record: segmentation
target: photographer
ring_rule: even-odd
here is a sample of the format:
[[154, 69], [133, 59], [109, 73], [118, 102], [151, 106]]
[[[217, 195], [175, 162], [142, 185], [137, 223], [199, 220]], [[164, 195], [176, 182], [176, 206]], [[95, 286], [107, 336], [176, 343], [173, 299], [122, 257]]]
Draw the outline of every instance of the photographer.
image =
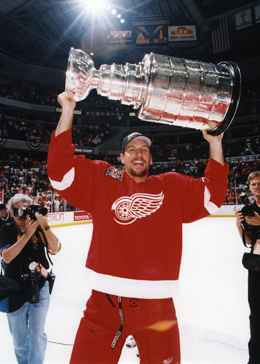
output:
[[53, 233], [48, 225], [47, 218], [45, 209], [41, 206], [32, 205], [32, 201], [27, 195], [17, 194], [9, 200], [9, 210], [15, 221], [5, 225], [0, 230], [0, 252], [5, 263], [5, 275], [19, 282], [19, 291], [14, 295], [9, 297], [9, 312], [7, 315], [10, 331], [13, 338], [14, 349], [18, 364], [39, 364], [43, 363], [46, 348], [47, 338], [44, 332], [45, 321], [48, 310], [50, 298], [49, 281], [48, 269], [50, 266], [48, 259], [47, 249], [52, 254], [56, 254], [60, 248], [60, 244], [57, 238]]
[[260, 282], [260, 171], [255, 171], [248, 175], [248, 182], [251, 193], [252, 192], [254, 199], [253, 203], [246, 206], [241, 210], [236, 213], [236, 224], [240, 235], [245, 245], [252, 248], [250, 253], [245, 253], [243, 257], [243, 264], [246, 269], [248, 269], [248, 298], [250, 309], [250, 327], [251, 337], [248, 345], [249, 347], [249, 356], [250, 358], [248, 364], [260, 364]]

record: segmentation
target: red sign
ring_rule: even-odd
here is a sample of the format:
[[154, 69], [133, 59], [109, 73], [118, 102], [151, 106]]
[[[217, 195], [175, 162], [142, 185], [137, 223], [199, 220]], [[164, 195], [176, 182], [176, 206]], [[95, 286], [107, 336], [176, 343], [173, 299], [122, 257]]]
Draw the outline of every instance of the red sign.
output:
[[78, 211], [74, 212], [74, 221], [81, 221], [92, 220], [92, 215], [90, 213], [83, 211]]

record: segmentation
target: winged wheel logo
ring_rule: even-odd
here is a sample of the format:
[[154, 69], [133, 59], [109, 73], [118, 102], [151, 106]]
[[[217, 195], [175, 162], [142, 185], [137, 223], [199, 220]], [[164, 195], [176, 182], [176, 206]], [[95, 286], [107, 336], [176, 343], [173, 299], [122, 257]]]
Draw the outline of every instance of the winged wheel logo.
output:
[[155, 212], [159, 209], [163, 202], [164, 196], [163, 191], [159, 194], [150, 194], [138, 193], [131, 196], [130, 197], [126, 196], [120, 198], [114, 202], [111, 208], [114, 214], [114, 220], [118, 223], [123, 225], [127, 225], [133, 223], [137, 219], [143, 218], [150, 215]]

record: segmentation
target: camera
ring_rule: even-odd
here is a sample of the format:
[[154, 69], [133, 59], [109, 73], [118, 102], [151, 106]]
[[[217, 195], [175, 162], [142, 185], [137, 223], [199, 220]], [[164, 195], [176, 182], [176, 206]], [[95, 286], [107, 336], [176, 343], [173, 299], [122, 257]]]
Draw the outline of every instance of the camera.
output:
[[31, 303], [35, 303], [39, 302], [40, 298], [39, 293], [40, 289], [39, 288], [39, 280], [41, 276], [41, 272], [36, 271], [35, 269], [36, 263], [34, 262], [32, 262], [29, 267], [30, 271], [29, 273], [22, 275], [23, 281], [28, 290], [28, 294], [29, 302]]
[[[255, 213], [253, 208], [250, 204], [249, 198], [248, 197], [246, 193], [241, 193], [240, 196], [242, 202], [245, 206], [239, 211], [245, 216], [251, 216], [253, 217]], [[250, 225], [249, 226], [245, 220], [241, 222], [241, 227], [245, 230], [250, 230], [252, 227]]]
[[39, 288], [38, 279], [41, 274], [39, 273], [41, 272], [31, 271], [29, 275], [30, 279], [29, 292], [29, 302], [31, 303], [35, 303], [39, 302], [40, 299], [39, 294]]
[[48, 210], [47, 209], [47, 208], [40, 205], [31, 205], [27, 207], [14, 207], [13, 210], [14, 217], [25, 217], [28, 215], [31, 221], [32, 220], [36, 220], [35, 213], [37, 212], [42, 215], [44, 216], [47, 215]]
[[239, 195], [241, 196], [240, 197], [242, 202], [245, 206], [239, 211], [242, 212], [244, 216], [251, 216], [253, 217], [255, 213], [253, 208], [250, 204], [249, 198], [248, 198], [247, 194], [243, 193]]

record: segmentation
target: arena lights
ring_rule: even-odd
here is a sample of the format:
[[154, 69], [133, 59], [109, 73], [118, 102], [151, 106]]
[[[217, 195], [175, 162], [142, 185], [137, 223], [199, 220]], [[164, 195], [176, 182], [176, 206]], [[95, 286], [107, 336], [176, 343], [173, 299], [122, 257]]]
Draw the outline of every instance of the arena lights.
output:
[[87, 10], [91, 10], [93, 12], [97, 12], [99, 11], [101, 7], [106, 7], [106, 3], [102, 0], [97, 0], [89, 2], [87, 2], [87, 7], [86, 5], [86, 1], [83, 0], [81, 1], [84, 6], [85, 6]]
[[111, 14], [121, 22], [119, 23], [124, 23], [125, 21], [122, 17], [120, 13], [112, 3], [111, 4], [106, 2], [102, 0], [94, 0], [90, 2], [87, 2], [87, 7], [86, 4], [86, 0], [81, 0], [81, 2], [89, 13], [90, 12], [101, 15], [100, 14], [100, 10], [102, 7], [103, 11], [107, 12]]
[[120, 13], [118, 13], [118, 12], [112, 5], [108, 4], [109, 5], [106, 5], [107, 10], [111, 12], [112, 16], [113, 15], [120, 20], [121, 23], [124, 23], [125, 21], [122, 17]]

